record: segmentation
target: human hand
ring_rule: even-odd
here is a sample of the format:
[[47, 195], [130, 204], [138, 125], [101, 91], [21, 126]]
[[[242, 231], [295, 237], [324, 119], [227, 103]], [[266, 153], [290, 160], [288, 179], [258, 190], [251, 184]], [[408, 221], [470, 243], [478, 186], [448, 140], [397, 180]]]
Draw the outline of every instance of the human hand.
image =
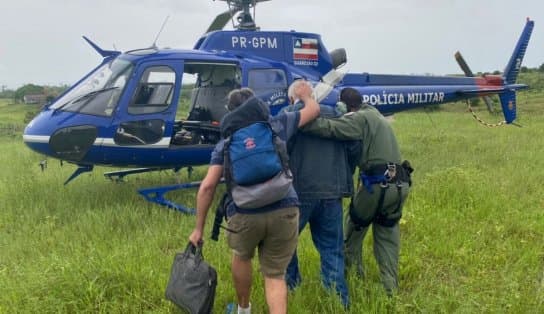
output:
[[202, 231], [195, 228], [189, 237], [189, 241], [196, 247], [198, 247], [200, 243], [203, 243], [202, 236]]
[[301, 81], [300, 83], [296, 85], [294, 90], [295, 96], [299, 99], [304, 102], [307, 100], [312, 98], [313, 91], [312, 87], [309, 82], [305, 81]]

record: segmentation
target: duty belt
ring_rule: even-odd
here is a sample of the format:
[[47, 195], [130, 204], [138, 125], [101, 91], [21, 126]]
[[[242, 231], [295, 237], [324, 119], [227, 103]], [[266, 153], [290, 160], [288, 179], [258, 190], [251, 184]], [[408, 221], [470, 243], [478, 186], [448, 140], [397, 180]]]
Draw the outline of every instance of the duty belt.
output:
[[399, 185], [403, 182], [409, 183], [410, 181], [409, 175], [401, 165], [393, 163], [386, 163], [388, 164], [375, 165], [368, 168], [360, 173], [360, 179], [362, 183], [369, 193], [373, 193], [372, 184], [378, 184], [378, 182], [383, 188], [389, 184], [395, 184]]
[[[393, 163], [388, 163], [386, 164], [373, 166], [360, 173], [360, 180], [369, 194], [373, 194], [373, 184], [380, 184], [380, 194], [375, 212], [374, 221], [379, 222], [383, 225], [387, 220], [382, 212], [383, 205], [386, 191], [389, 187], [390, 184], [396, 184], [398, 196], [395, 212], [399, 210], [402, 204], [401, 193], [402, 181], [399, 179], [402, 177], [403, 169], [400, 165]], [[361, 220], [350, 210], [350, 215], [352, 220], [359, 229], [367, 225]], [[386, 224], [390, 228], [394, 223], [390, 225]]]

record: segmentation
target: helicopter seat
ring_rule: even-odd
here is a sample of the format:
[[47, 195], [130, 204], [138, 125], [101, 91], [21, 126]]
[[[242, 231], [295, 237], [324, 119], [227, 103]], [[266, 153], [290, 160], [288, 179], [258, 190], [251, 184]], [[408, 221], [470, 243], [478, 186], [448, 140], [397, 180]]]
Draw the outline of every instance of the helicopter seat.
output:
[[205, 108], [198, 107], [194, 107], [187, 118], [188, 121], [212, 121], [212, 117], [210, 112], [209, 109]]
[[226, 106], [227, 102], [227, 94], [234, 88], [231, 86], [217, 86], [209, 85], [205, 87], [194, 88], [192, 92], [192, 107], [189, 116], [191, 116], [195, 110], [208, 111], [210, 120], [207, 121], [221, 121], [222, 118], [227, 112]]
[[187, 120], [183, 121], [180, 121], [178, 127], [181, 128], [172, 138], [172, 145], [186, 145], [209, 144], [215, 144], [219, 141], [220, 137], [220, 132], [219, 123], [215, 121], [196, 121]]

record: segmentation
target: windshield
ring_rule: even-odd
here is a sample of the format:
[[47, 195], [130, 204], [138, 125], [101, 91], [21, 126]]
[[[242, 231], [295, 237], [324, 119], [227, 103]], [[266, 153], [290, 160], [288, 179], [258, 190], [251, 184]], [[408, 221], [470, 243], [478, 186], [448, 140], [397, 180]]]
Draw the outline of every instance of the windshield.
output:
[[54, 104], [50, 106], [50, 109], [84, 113], [88, 114], [104, 116], [111, 116], [116, 105], [132, 72], [133, 64], [128, 61], [117, 58], [104, 64], [94, 71], [91, 75], [81, 82], [70, 91], [57, 100]]

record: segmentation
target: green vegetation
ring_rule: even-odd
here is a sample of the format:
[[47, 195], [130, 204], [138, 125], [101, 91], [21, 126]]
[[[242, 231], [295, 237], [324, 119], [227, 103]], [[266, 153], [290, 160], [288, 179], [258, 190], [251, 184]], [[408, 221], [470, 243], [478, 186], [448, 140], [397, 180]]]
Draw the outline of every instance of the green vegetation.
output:
[[46, 97], [46, 101], [50, 101], [52, 100], [66, 90], [69, 86], [63, 85], [55, 86], [45, 85], [25, 84], [15, 90], [5, 89], [5, 86], [2, 86], [2, 90], [0, 92], [0, 99], [4, 98], [17, 103], [23, 102], [24, 95], [39, 94], [44, 94]]
[[182, 87], [181, 92], [180, 90], [181, 95], [178, 101], [178, 106], [176, 114], [176, 119], [186, 119], [189, 115], [190, 111], [190, 107], [191, 97], [193, 86], [195, 84], [188, 84], [186, 85], [182, 85]]
[[0, 98], [0, 136], [4, 136], [8, 135], [13, 137], [16, 136], [20, 137], [24, 128], [25, 124], [29, 122], [38, 112], [41, 106], [39, 105], [29, 105], [15, 104], [12, 99], [4, 99]]
[[31, 84], [26, 84], [16, 90], [14, 96], [15, 100], [21, 102], [23, 101], [23, 97], [28, 94], [43, 94], [44, 92], [44, 87], [42, 86]]
[[[463, 104], [445, 106], [443, 110], [428, 112], [409, 112], [396, 115], [394, 124], [404, 155], [416, 168], [413, 188], [401, 224], [402, 239], [399, 294], [391, 300], [387, 298], [381, 287], [369, 237], [365, 240], [364, 254], [367, 276], [364, 281], [349, 277], [352, 306], [348, 313], [387, 312], [412, 313], [473, 313], [477, 312], [540, 313], [544, 312], [544, 201], [541, 184], [544, 173], [543, 149], [544, 145], [544, 92], [529, 92], [519, 95], [519, 121], [524, 127], [486, 128], [471, 118]], [[74, 169], [73, 165], [61, 165], [50, 158], [46, 171], [41, 172], [37, 163], [43, 158], [25, 148], [20, 137], [27, 112], [37, 108], [0, 101], [1, 126], [14, 125], [13, 132], [0, 132], [0, 209], [0, 312], [91, 313], [178, 313], [177, 309], [163, 298], [173, 256], [185, 246], [194, 223], [193, 217], [148, 203], [136, 193], [137, 188], [174, 183], [175, 179], [171, 172], [136, 175], [119, 185], [105, 180], [101, 173], [112, 169], [98, 168], [91, 174], [85, 174], [67, 186], [61, 185]], [[319, 259], [307, 232], [302, 235], [299, 253], [304, 280], [301, 288], [289, 295], [289, 313], [342, 313], [340, 302], [322, 289], [319, 276]], [[214, 312], [223, 314], [226, 304], [235, 300], [229, 269], [230, 255], [223, 232], [218, 243], [206, 240], [204, 254], [220, 275]], [[266, 313], [261, 279], [256, 271], [252, 300], [255, 313]], [[194, 207], [195, 190], [170, 194], [177, 201]], [[500, 121], [501, 117], [487, 114], [483, 105], [477, 112], [489, 121]], [[203, 176], [206, 167], [196, 169], [191, 181]], [[179, 179], [189, 180], [183, 171]], [[207, 233], [212, 229], [209, 218]]]
[[522, 72], [519, 77], [519, 81], [529, 85], [530, 89], [529, 88], [528, 93], [532, 94], [544, 92], [544, 64], [537, 70], [531, 70], [527, 72]]

